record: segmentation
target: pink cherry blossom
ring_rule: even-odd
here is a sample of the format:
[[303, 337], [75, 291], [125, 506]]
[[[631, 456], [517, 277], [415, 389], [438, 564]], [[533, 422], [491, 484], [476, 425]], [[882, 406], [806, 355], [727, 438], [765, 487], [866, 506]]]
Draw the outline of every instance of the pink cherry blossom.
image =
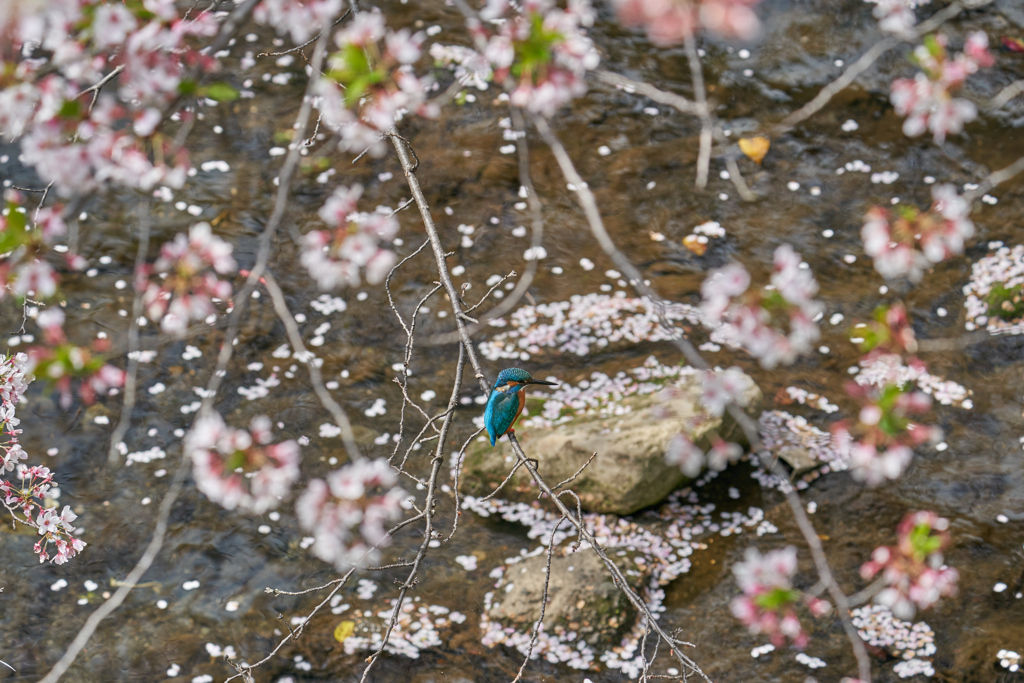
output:
[[699, 475], [704, 466], [705, 460], [703, 451], [697, 446], [692, 441], [687, 435], [680, 433], [672, 438], [667, 447], [665, 455], [665, 463], [678, 466], [686, 476], [692, 479]]
[[873, 258], [876, 270], [887, 279], [906, 277], [915, 282], [920, 280], [926, 267], [962, 253], [966, 242], [976, 233], [974, 223], [969, 219], [970, 207], [952, 185], [934, 185], [932, 189], [933, 205], [926, 211], [920, 211], [913, 207], [900, 205], [893, 210], [877, 206], [868, 211], [861, 232], [865, 252]]
[[988, 42], [986, 34], [977, 31], [968, 37], [964, 52], [951, 59], [946, 50], [947, 39], [944, 35], [930, 36], [914, 52], [914, 59], [922, 69], [913, 79], [896, 79], [891, 85], [891, 101], [898, 115], [907, 117], [902, 128], [907, 136], [914, 137], [930, 129], [936, 143], [942, 143], [948, 134], [961, 132], [964, 124], [977, 117], [977, 108], [972, 101], [952, 97], [951, 92], [961, 87], [966, 78], [980, 69], [993, 64], [993, 59], [987, 50]]
[[[480, 13], [488, 27], [473, 19], [470, 28], [476, 36], [480, 54], [490, 65], [495, 81], [501, 83], [509, 93], [512, 105], [548, 117], [553, 116], [561, 106], [586, 93], [585, 73], [597, 67], [601, 58], [584, 29], [593, 23], [593, 12], [588, 3], [581, 0], [570, 2], [564, 10], [555, 6], [550, 0], [532, 0], [519, 7], [507, 2], [492, 2]], [[435, 57], [452, 59], [462, 65], [473, 64], [474, 79], [485, 78], [486, 69], [469, 53], [460, 50], [453, 52], [437, 52]]]
[[[817, 283], [799, 255], [788, 245], [783, 245], [775, 250], [773, 272], [770, 285], [759, 291], [749, 291], [750, 276], [742, 265], [734, 263], [712, 272], [701, 286], [703, 300], [701, 308], [705, 325], [712, 329], [712, 339], [744, 348], [767, 369], [782, 363], [792, 363], [799, 354], [810, 350], [820, 334], [815, 320], [823, 311], [822, 305], [813, 298], [818, 290]], [[790, 330], [786, 334], [778, 327], [785, 321]]]
[[[202, 320], [217, 313], [214, 299], [225, 300], [231, 298], [232, 290], [230, 282], [218, 278], [216, 274], [233, 273], [237, 267], [231, 255], [232, 245], [213, 235], [209, 223], [202, 222], [192, 226], [187, 237], [181, 233], [161, 247], [160, 255], [153, 265], [137, 275], [137, 287], [143, 291], [143, 300], [148, 318], [159, 323], [165, 332], [184, 337], [190, 321]], [[155, 280], [147, 277], [149, 273], [156, 275]]]
[[193, 462], [193, 471], [197, 486], [209, 499], [230, 510], [238, 508], [258, 515], [273, 508], [287, 495], [299, 475], [299, 445], [291, 440], [271, 445], [272, 436], [270, 419], [262, 415], [252, 419], [248, 431], [227, 426], [219, 414], [214, 413], [197, 421], [185, 439], [185, 448]]
[[753, 8], [760, 0], [615, 0], [619, 18], [626, 25], [643, 25], [653, 42], [660, 45], [678, 44], [694, 34], [698, 28], [703, 28], [725, 37], [735, 37], [747, 40], [755, 37], [760, 32], [760, 23]]
[[942, 435], [938, 428], [921, 425], [911, 421], [908, 416], [927, 412], [931, 405], [931, 396], [899, 385], [890, 384], [878, 389], [849, 382], [847, 392], [861, 403], [857, 421], [844, 420], [833, 425], [833, 442], [837, 453], [848, 461], [853, 477], [874, 487], [888, 480], [895, 480], [903, 473], [913, 459], [913, 447], [928, 441], [937, 441]]
[[387, 527], [401, 517], [401, 508], [399, 504], [408, 495], [397, 487], [397, 475], [384, 458], [373, 461], [360, 459], [328, 475], [326, 482], [319, 479], [313, 479], [296, 504], [297, 516], [302, 527], [313, 534], [315, 541], [312, 548], [315, 555], [343, 570], [353, 565], [364, 566], [378, 562], [379, 556], [377, 548], [390, 544]]
[[368, 214], [355, 211], [357, 202], [363, 191], [361, 185], [356, 184], [350, 188], [343, 186], [336, 189], [320, 209], [319, 215], [332, 230], [314, 230], [304, 236], [300, 260], [321, 289], [329, 291], [340, 286], [357, 286], [360, 281], [360, 268], [364, 271], [368, 281], [372, 283], [382, 282], [397, 260], [393, 252], [380, 246], [394, 239], [400, 226], [393, 215], [381, 213]]
[[875, 596], [874, 601], [889, 608], [897, 618], [908, 620], [914, 616], [916, 609], [926, 609], [939, 601], [941, 597], [955, 595], [957, 591], [958, 571], [944, 565], [942, 551], [949, 543], [949, 522], [930, 511], [919, 511], [907, 515], [897, 528], [898, 542], [896, 546], [880, 546], [873, 551], [870, 561], [861, 566], [860, 574], [867, 581], [881, 573], [886, 586]]
[[[768, 635], [776, 646], [780, 646], [789, 638], [798, 649], [805, 647], [809, 639], [796, 615], [795, 608], [803, 598], [801, 592], [793, 588], [791, 579], [797, 568], [797, 551], [795, 547], [789, 546], [763, 555], [755, 548], [750, 547], [746, 549], [743, 561], [733, 565], [732, 570], [743, 594], [733, 599], [731, 606], [732, 613], [745, 624], [751, 633]], [[830, 605], [822, 600], [808, 596], [806, 600], [811, 611], [816, 617], [825, 614], [830, 610]]]

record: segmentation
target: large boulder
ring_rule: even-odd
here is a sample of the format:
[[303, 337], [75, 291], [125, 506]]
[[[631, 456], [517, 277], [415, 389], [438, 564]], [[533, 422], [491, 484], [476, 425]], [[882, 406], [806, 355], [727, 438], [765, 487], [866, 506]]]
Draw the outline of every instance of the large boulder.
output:
[[[597, 456], [569, 486], [579, 495], [584, 510], [601, 513], [628, 514], [658, 503], [688, 480], [678, 466], [666, 464], [664, 456], [669, 441], [680, 432], [686, 433], [699, 447], [709, 449], [712, 433], [726, 440], [747, 444], [743, 431], [730, 416], [715, 417], [700, 406], [700, 375], [682, 377], [673, 391], [623, 398], [620, 403], [625, 412], [615, 417], [587, 416], [577, 417], [567, 423], [545, 429], [521, 428], [516, 434], [527, 456], [539, 460], [538, 470], [549, 485], [553, 486], [573, 476], [596, 451]], [[508, 475], [516, 460], [508, 440], [504, 438], [494, 448], [482, 437], [470, 446], [466, 455], [460, 489], [465, 494], [481, 497], [492, 493]], [[538, 491], [525, 467], [520, 469], [499, 495], [503, 499], [526, 502], [536, 499]], [[746, 396], [747, 412], [755, 417], [760, 414], [763, 397], [759, 389], [751, 383]]]

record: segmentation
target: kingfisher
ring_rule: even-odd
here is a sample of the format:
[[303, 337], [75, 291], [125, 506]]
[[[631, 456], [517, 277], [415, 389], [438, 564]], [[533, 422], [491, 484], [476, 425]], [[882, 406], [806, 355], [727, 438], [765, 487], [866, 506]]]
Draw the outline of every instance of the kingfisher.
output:
[[485, 412], [484, 420], [490, 439], [491, 445], [494, 446], [498, 438], [508, 433], [514, 433], [512, 427], [524, 409], [526, 398], [524, 388], [529, 385], [539, 385], [558, 386], [553, 382], [533, 379], [528, 372], [519, 368], [507, 368], [500, 372], [488, 400]]

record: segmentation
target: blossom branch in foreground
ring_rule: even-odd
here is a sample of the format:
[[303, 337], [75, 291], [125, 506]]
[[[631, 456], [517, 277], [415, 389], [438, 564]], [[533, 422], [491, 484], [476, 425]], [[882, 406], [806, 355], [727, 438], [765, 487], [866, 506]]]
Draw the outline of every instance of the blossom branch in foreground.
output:
[[[170, 487], [162, 500], [157, 516], [153, 536], [142, 556], [112, 596], [91, 614], [59, 660], [39, 683], [56, 683], [72, 664], [104, 619], [116, 610], [152, 564], [163, 545], [171, 509], [180, 494], [190, 468], [190, 462], [184, 453]], [[299, 158], [299, 146], [293, 143], [281, 171], [279, 185], [272, 214], [260, 238], [256, 261], [242, 289], [236, 294], [233, 307], [228, 319], [228, 328], [214, 370], [209, 379], [198, 417], [208, 415], [234, 351], [233, 341], [237, 338], [242, 316], [252, 292], [266, 268], [270, 256], [272, 239], [286, 210], [292, 175]], [[301, 140], [305, 132], [310, 110], [309, 101], [311, 86], [307, 86], [307, 91], [295, 123], [295, 140]], [[326, 49], [326, 31], [318, 39], [311, 62], [314, 73], [320, 69]], [[254, 2], [250, 0], [236, 11], [253, 6]]]
[[791, 578], [797, 567], [797, 551], [795, 547], [789, 546], [783, 549], [774, 550], [763, 555], [755, 548], [747, 548], [744, 561], [734, 565], [732, 569], [738, 583], [743, 591], [743, 595], [735, 597], [731, 604], [732, 613], [746, 625], [752, 634], [767, 634], [778, 648], [788, 639], [792, 640], [797, 648], [803, 649], [809, 641], [809, 637], [803, 629], [795, 610], [796, 605], [805, 599], [812, 614], [817, 618], [831, 611], [831, 604], [811, 596], [804, 596], [791, 585]]
[[915, 609], [928, 609], [942, 597], [955, 595], [957, 591], [958, 571], [944, 565], [942, 551], [950, 542], [948, 520], [928, 511], [909, 513], [897, 527], [898, 541], [896, 546], [880, 546], [873, 551], [870, 561], [861, 566], [861, 575], [867, 581], [881, 573], [885, 586], [874, 598], [875, 603], [888, 607], [897, 618], [908, 620], [914, 617]]

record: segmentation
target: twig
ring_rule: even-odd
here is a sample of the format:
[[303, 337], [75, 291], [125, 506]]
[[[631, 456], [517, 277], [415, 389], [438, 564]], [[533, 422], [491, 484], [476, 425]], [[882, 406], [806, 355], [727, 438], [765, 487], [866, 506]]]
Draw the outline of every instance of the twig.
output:
[[968, 192], [965, 192], [963, 197], [966, 201], [970, 202], [976, 199], [998, 185], [1010, 179], [1024, 171], [1024, 157], [1021, 157], [1007, 167], [990, 174], [979, 183], [977, 188]]
[[992, 109], [998, 109], [1022, 93], [1024, 93], [1024, 79], [1020, 79], [1015, 81], [1004, 88], [989, 102], [987, 108]]
[[108, 457], [108, 463], [112, 466], [117, 466], [120, 460], [117, 447], [124, 437], [129, 427], [136, 399], [139, 340], [139, 319], [144, 314], [142, 300], [143, 288], [139, 287], [138, 279], [144, 268], [148, 251], [150, 235], [150, 212], [151, 198], [147, 198], [141, 205], [138, 218], [139, 224], [139, 242], [133, 272], [136, 287], [133, 301], [132, 318], [128, 333], [128, 359], [124, 390], [124, 397], [120, 419], [112, 434]]
[[552, 487], [552, 490], [556, 491], [577, 478], [583, 471], [596, 457], [598, 453], [595, 451], [592, 455], [572, 476], [556, 485]]
[[[791, 486], [784, 486], [783, 491], [799, 528], [810, 550], [820, 579], [825, 585], [836, 605], [837, 612], [852, 648], [857, 662], [859, 680], [866, 682], [871, 681], [871, 664], [864, 644], [851, 620], [849, 613], [851, 605], [848, 597], [837, 583], [831, 570], [820, 539], [805, 511], [799, 497]], [[771, 470], [777, 476], [785, 477], [786, 473], [777, 460]]]
[[435, 258], [439, 276], [452, 304], [455, 322], [469, 361], [474, 369], [476, 378], [485, 392], [489, 391], [489, 386], [484, 375], [464, 322], [459, 315], [459, 295], [453, 283], [445, 261], [447, 257], [439, 238], [428, 204], [420, 186], [410, 154], [411, 148], [406, 140], [397, 134], [393, 126], [385, 135], [390, 139], [397, 153], [413, 197], [416, 203]]
[[[319, 33], [304, 43], [280, 52], [266, 52], [257, 54], [256, 58], [267, 56], [282, 56], [302, 49], [317, 41], [324, 30]], [[353, 9], [349, 8], [337, 19], [333, 22], [330, 28], [336, 26], [346, 19]]]
[[342, 407], [337, 403], [323, 384], [322, 376], [314, 355], [306, 349], [296, 322], [288, 308], [283, 293], [270, 270], [265, 270], [264, 282], [271, 296], [275, 311], [285, 327], [289, 339], [296, 350], [296, 355], [301, 354], [308, 371], [315, 392], [324, 408], [328, 411], [341, 431], [342, 438], [350, 459], [354, 460], [359, 457], [360, 453], [350, 421]]
[[655, 102], [672, 107], [683, 113], [701, 116], [702, 108], [696, 103], [681, 95], [661, 90], [647, 83], [628, 78], [619, 74], [602, 70], [591, 72], [594, 77], [601, 82], [623, 90], [628, 93], [634, 93], [642, 95]]
[[[521, 682], [524, 671], [532, 656], [540, 631], [543, 627], [543, 622], [547, 606], [551, 571], [551, 565], [555, 546], [554, 539], [556, 532], [566, 518], [562, 516], [553, 527], [550, 534], [547, 553], [544, 585], [540, 602], [540, 615], [534, 626], [533, 631], [524, 660], [512, 682], [517, 683]], [[522, 463], [520, 460], [517, 467]]]
[[89, 108], [90, 113], [95, 105], [102, 87], [125, 70], [125, 65], [121, 64], [116, 67], [99, 81], [93, 85], [85, 89], [76, 95], [75, 99], [92, 91], [93, 95]]
[[[536, 116], [535, 124], [554, 154], [567, 181], [577, 186], [576, 195], [588, 219], [593, 233], [606, 252], [616, 264], [633, 282], [634, 287], [657, 302], [656, 295], [643, 281], [638, 270], [615, 246], [605, 228], [592, 193], [577, 172], [565, 149], [544, 120]], [[828, 586], [838, 609], [847, 604], [846, 597], [833, 578], [819, 540], [800, 503], [799, 497], [792, 490], [788, 490], [787, 499], [798, 518], [802, 516], [806, 526], [799, 525], [813, 554], [821, 578]], [[754, 451], [760, 450], [760, 438], [757, 425], [750, 416], [735, 404], [730, 404], [727, 409], [743, 430]], [[849, 620], [848, 611], [839, 610], [841, 619], [856, 656], [861, 673], [870, 675], [870, 665], [864, 653], [863, 644]], [[683, 353], [691, 364], [701, 369], [708, 369], [708, 364], [692, 345], [678, 333], [671, 340]], [[668, 322], [662, 313], [662, 323], [668, 329]], [[862, 675], [862, 680], [869, 680]]]
[[115, 593], [91, 614], [63, 655], [39, 683], [56, 683], [72, 664], [98, 627], [101, 621], [117, 609], [152, 564], [162, 546], [166, 533], [171, 509], [179, 494], [188, 475], [190, 462], [188, 458], [182, 457], [171, 485], [161, 502], [153, 535], [141, 558]]
[[696, 41], [692, 33], [686, 33], [684, 40], [684, 45], [690, 68], [695, 100], [699, 109], [698, 114], [700, 116], [702, 125], [699, 143], [696, 186], [701, 189], [705, 188], [708, 180], [712, 141], [714, 126], [707, 99], [701, 63], [696, 45]]

